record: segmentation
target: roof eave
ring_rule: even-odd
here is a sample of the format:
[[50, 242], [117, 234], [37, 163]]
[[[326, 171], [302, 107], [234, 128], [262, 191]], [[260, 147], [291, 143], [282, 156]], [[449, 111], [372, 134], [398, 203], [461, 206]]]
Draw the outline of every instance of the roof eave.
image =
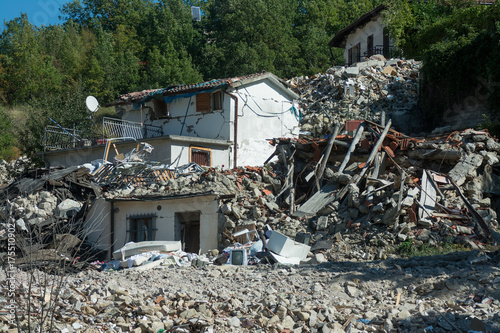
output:
[[340, 30], [331, 40], [328, 44], [330, 48], [334, 47], [345, 48], [347, 36], [357, 29], [363, 26], [372, 20], [379, 15], [382, 10], [386, 9], [386, 5], [381, 4], [370, 11], [366, 13], [361, 16], [355, 21], [348, 26]]

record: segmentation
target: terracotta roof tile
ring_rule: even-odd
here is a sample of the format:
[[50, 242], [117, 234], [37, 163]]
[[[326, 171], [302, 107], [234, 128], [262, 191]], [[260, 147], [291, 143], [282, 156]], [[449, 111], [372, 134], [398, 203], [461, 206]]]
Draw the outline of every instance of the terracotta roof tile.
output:
[[109, 105], [114, 105], [138, 102], [153, 95], [160, 94], [164, 96], [168, 96], [213, 89], [218, 86], [229, 86], [239, 81], [257, 78], [263, 75], [267, 74], [267, 72], [263, 72], [259, 73], [253, 74], [238, 77], [234, 77], [222, 79], [218, 79], [195, 84], [190, 84], [172, 85], [165, 88], [143, 90], [138, 92], [133, 92], [122, 95], [113, 103]]

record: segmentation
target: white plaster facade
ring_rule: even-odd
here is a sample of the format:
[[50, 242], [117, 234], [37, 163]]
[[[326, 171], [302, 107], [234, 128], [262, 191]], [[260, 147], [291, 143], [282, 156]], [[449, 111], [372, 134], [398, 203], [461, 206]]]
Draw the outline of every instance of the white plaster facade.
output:
[[[169, 116], [162, 118], [157, 117], [154, 100], [150, 100], [140, 105], [132, 103], [116, 106], [117, 112], [124, 120], [144, 123], [148, 125], [161, 126], [164, 134], [224, 141], [232, 144], [227, 150], [229, 161], [219, 161], [213, 160], [212, 167], [218, 167], [229, 168], [248, 165], [252, 166], [261, 165], [274, 151], [268, 140], [277, 137], [297, 137], [299, 132], [299, 121], [297, 114], [298, 105], [293, 101], [299, 97], [283, 85], [272, 73], [266, 73], [251, 79], [238, 81], [227, 87], [212, 91], [212, 95], [219, 93], [221, 97], [221, 107], [216, 109], [212, 107], [210, 112], [197, 112], [197, 102], [198, 94], [183, 97], [173, 96], [165, 96]], [[191, 159], [187, 150], [181, 151], [177, 149], [180, 160], [189, 162]], [[177, 157], [172, 146], [171, 160], [161, 162], [172, 163]], [[211, 148], [210, 146], [201, 144], [201, 148]], [[206, 93], [201, 89], [198, 93]]]
[[[347, 36], [344, 52], [344, 58], [347, 64], [351, 65], [352, 64], [359, 61], [363, 61], [363, 55], [372, 55], [369, 50], [377, 50], [372, 54], [378, 53], [383, 55], [384, 41], [384, 34], [385, 24], [383, 23], [383, 19], [380, 14], [375, 21], [368, 22], [364, 27], [357, 29]], [[356, 48], [359, 48], [359, 59], [354, 56]], [[370, 43], [370, 37], [372, 41]]]
[[219, 232], [218, 219], [219, 200], [215, 194], [187, 197], [176, 197], [152, 199], [147, 200], [138, 198], [109, 201], [102, 198], [95, 201], [86, 221], [89, 232], [88, 241], [95, 245], [98, 249], [109, 252], [108, 257], [115, 250], [119, 249], [129, 241], [133, 241], [129, 224], [131, 219], [138, 217], [153, 217], [155, 229], [152, 240], [160, 240], [171, 241], [182, 240], [179, 215], [193, 213], [199, 216], [199, 253], [205, 253], [212, 249], [218, 249], [218, 236]]
[[383, 12], [386, 8], [385, 5], [379, 5], [372, 10], [364, 14], [351, 24], [338, 32], [329, 43], [330, 48], [334, 47], [343, 48], [345, 64], [351, 65], [357, 62], [364, 61], [365, 57], [369, 57], [375, 54], [382, 54], [387, 58], [392, 55], [393, 42], [390, 38], [383, 19]]

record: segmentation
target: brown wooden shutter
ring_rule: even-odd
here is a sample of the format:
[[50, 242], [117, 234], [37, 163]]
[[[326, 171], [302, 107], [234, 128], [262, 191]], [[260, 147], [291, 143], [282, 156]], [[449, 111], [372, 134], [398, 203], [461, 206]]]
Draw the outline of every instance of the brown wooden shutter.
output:
[[210, 153], [206, 151], [199, 151], [193, 150], [192, 152], [191, 161], [199, 165], [204, 166], [209, 166], [209, 155]]
[[199, 112], [210, 112], [210, 94], [208, 93], [201, 93], [197, 95], [196, 96], [196, 111]]

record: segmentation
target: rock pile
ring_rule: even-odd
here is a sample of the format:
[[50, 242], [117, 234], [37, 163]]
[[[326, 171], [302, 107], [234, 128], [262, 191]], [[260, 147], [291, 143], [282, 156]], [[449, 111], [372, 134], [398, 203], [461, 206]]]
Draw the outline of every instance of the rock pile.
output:
[[335, 122], [343, 123], [350, 120], [369, 120], [379, 123], [381, 117], [392, 118], [395, 127], [401, 131], [409, 132], [415, 129], [409, 127], [408, 121], [417, 104], [419, 70], [422, 63], [412, 60], [403, 60], [399, 59], [379, 60], [375, 55], [374, 58], [364, 62], [359, 62], [350, 67], [337, 66], [311, 77], [298, 77], [292, 79], [288, 82], [300, 96], [299, 102], [304, 116], [301, 122], [302, 131], [318, 138], [331, 133]]
[[[81, 242], [85, 236], [83, 225], [87, 208], [99, 192], [98, 188], [93, 186], [93, 180], [85, 168], [72, 167], [64, 169], [33, 169], [24, 173], [24, 176], [1, 189], [0, 194], [0, 250], [6, 251], [8, 234], [9, 227], [14, 226], [16, 238], [16, 247], [25, 255], [31, 252], [36, 253], [36, 262], [39, 258], [44, 261], [59, 261], [62, 255], [67, 256], [70, 261], [79, 254], [73, 249], [81, 249]], [[22, 260], [18, 260], [17, 264], [21, 264]]]
[[[277, 151], [282, 149], [292, 153], [296, 161], [293, 187], [295, 191], [297, 210], [291, 215], [308, 222], [305, 226], [311, 234], [312, 252], [322, 252], [328, 260], [357, 259], [363, 260], [384, 259], [397, 247], [407, 246], [415, 248], [424, 245], [433, 247], [448, 243], [461, 242], [477, 250], [481, 241], [494, 243], [499, 241], [497, 232], [499, 228], [494, 200], [495, 187], [492, 175], [498, 160], [498, 149], [500, 145], [485, 132], [467, 130], [440, 137], [431, 137], [424, 139], [398, 138], [390, 133], [382, 145], [381, 151], [374, 155], [376, 159], [373, 167], [368, 168], [367, 158], [377, 137], [370, 138], [373, 132], [356, 146], [355, 153], [344, 168], [341, 163], [346, 159], [345, 148], [340, 145], [331, 151], [322, 182], [316, 182], [317, 161], [325, 150], [326, 140], [275, 140]], [[321, 191], [316, 192], [316, 185], [325, 182]]]
[[[406, 260], [398, 259], [360, 263], [347, 262], [295, 267], [261, 265], [257, 266], [205, 266], [201, 268], [159, 266], [145, 273], [134, 269], [106, 272], [86, 271], [67, 277], [57, 300], [50, 293], [44, 297], [43, 279], [39, 280], [41, 285], [33, 285], [29, 298], [25, 289], [20, 288], [19, 309], [26, 308], [28, 299], [32, 301], [31, 323], [34, 327], [38, 325], [43, 304], [53, 304], [55, 312], [55, 332], [152, 332], [281, 332], [458, 332], [462, 331], [495, 332], [500, 330], [500, 319], [498, 315], [500, 308], [500, 252], [485, 254], [473, 251], [447, 255]], [[16, 272], [16, 285], [27, 285], [27, 276], [22, 272]], [[14, 332], [6, 325], [0, 323], [0, 332]], [[20, 319], [23, 329], [27, 324], [27, 316], [21, 313]], [[7, 319], [5, 315], [0, 315], [0, 319]]]
[[0, 160], [0, 186], [4, 186], [8, 184], [28, 170], [28, 169], [33, 167], [33, 163], [29, 158], [25, 157], [21, 157], [17, 159], [9, 162], [4, 160]]

